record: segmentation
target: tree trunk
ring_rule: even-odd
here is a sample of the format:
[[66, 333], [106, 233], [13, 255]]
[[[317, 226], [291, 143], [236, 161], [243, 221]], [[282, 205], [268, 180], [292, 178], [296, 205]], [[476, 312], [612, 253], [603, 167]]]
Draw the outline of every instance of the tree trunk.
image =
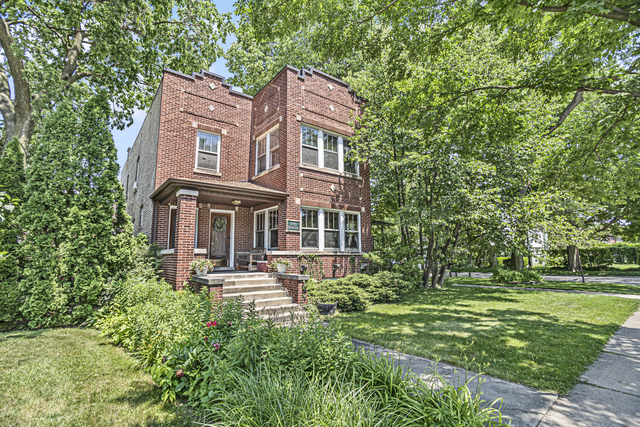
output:
[[523, 269], [524, 260], [523, 259], [523, 255], [518, 253], [513, 252], [511, 256], [511, 258], [512, 268], [517, 271], [522, 271]]
[[568, 262], [567, 269], [572, 272], [576, 272], [577, 271], [578, 263], [578, 250], [577, 246], [573, 245], [568, 245], [567, 250]]
[[582, 277], [582, 282], [585, 283], [585, 279], [581, 262], [580, 254], [578, 249], [576, 250], [577, 258], [577, 264]]
[[498, 262], [497, 255], [492, 249], [490, 252], [490, 257], [489, 261], [490, 263], [490, 267], [493, 269], [497, 269], [498, 267]]

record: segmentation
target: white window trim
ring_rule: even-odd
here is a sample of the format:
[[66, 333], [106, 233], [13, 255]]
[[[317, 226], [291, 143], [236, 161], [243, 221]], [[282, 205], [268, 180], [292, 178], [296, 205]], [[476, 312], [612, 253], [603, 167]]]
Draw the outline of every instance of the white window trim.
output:
[[168, 226], [167, 233], [168, 231], [167, 238], [167, 246], [166, 244], [167, 250], [173, 250], [176, 248], [169, 248], [170, 243], [171, 227], [172, 226], [171, 219], [171, 211], [178, 208], [176, 207], [178, 206], [170, 206], [168, 218]]
[[[229, 253], [230, 257], [229, 262], [229, 267], [234, 267], [235, 257], [234, 258], [235, 252], [235, 211], [229, 210], [210, 209], [209, 220], [209, 227], [211, 227], [211, 217], [213, 213], [231, 214], [230, 235], [230, 246]], [[207, 249], [208, 258], [209, 258], [211, 234], [211, 230], [209, 230], [208, 242]]]
[[[257, 247], [256, 246], [257, 240], [257, 215], [263, 213], [264, 213], [265, 217], [264, 225], [265, 227], [264, 231], [265, 235], [265, 250], [278, 250], [278, 244], [274, 247], [270, 247], [271, 241], [270, 243], [269, 215], [269, 211], [278, 211], [279, 216], [279, 206], [274, 207], [267, 208], [254, 212], [253, 231], [253, 248]], [[280, 236], [280, 229], [278, 226], [278, 233]]]
[[195, 222], [195, 226], [194, 245], [194, 249], [197, 249], [198, 247], [198, 237], [199, 217], [199, 208], [196, 207]]
[[[361, 217], [361, 213], [354, 211], [345, 211], [333, 209], [326, 209], [310, 206], [303, 205], [299, 209], [309, 209], [318, 211], [318, 229], [319, 233], [318, 240], [318, 248], [303, 248], [302, 243], [302, 223], [301, 221], [300, 244], [300, 249], [304, 251], [315, 250], [321, 252], [325, 252], [324, 239], [324, 229], [325, 231], [324, 216], [325, 212], [339, 212], [339, 252], [346, 253], [360, 253], [361, 251], [362, 240]], [[349, 214], [356, 215], [358, 223], [358, 249], [346, 249], [346, 231], [345, 214]], [[330, 252], [334, 252], [337, 248], [325, 248]]]
[[[269, 171], [273, 168], [277, 166], [279, 167], [279, 163], [275, 165], [271, 164], [271, 132], [279, 128], [279, 124], [276, 125], [264, 132], [259, 136], [255, 140], [255, 172], [254, 176], [258, 176], [264, 174]], [[264, 137], [266, 140], [266, 146], [265, 150], [266, 162], [266, 170], [258, 172], [258, 142]]]
[[[344, 139], [349, 139], [349, 138], [338, 133], [324, 130], [322, 128], [305, 123], [301, 123], [300, 130], [300, 165], [323, 169], [332, 173], [338, 172], [350, 176], [355, 176], [360, 177], [359, 164], [360, 163], [356, 162], [356, 173], [344, 172]], [[302, 162], [302, 128], [304, 127], [314, 129], [318, 131], [318, 166]], [[325, 133], [332, 136], [337, 136], [338, 140], [338, 170], [324, 167], [324, 135]]]
[[[341, 230], [340, 223], [340, 211], [336, 210], [327, 209], [323, 210], [323, 246], [325, 242], [324, 239], [325, 227], [324, 216], [328, 213], [338, 213], [338, 230], [337, 228], [339, 238], [338, 241], [338, 247], [336, 248], [325, 248], [329, 250], [340, 250], [341, 246], [342, 234], [340, 231]], [[335, 231], [335, 228], [330, 230]]]
[[[196, 135], [196, 148], [195, 163], [194, 170], [207, 171], [213, 171], [220, 174], [221, 153], [222, 135], [216, 133], [203, 131], [201, 130], [197, 130]], [[214, 154], [215, 153], [211, 151], [199, 150], [199, 139], [198, 134], [200, 133], [210, 135], [218, 136], [219, 138], [218, 144], [217, 159], [217, 168], [215, 169], [205, 168], [198, 166], [198, 153], [201, 151]]]

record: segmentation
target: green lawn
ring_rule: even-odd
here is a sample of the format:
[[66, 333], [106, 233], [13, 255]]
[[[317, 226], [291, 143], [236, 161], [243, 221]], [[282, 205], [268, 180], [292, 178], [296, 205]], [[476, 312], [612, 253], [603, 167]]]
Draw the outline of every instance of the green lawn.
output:
[[515, 284], [493, 283], [488, 279], [472, 278], [460, 276], [447, 278], [446, 284], [461, 284], [472, 285], [495, 286], [516, 287], [569, 290], [612, 293], [636, 295], [640, 295], [640, 286], [619, 284], [570, 282], [554, 281], [549, 280], [541, 283], [531, 284]]
[[121, 349], [112, 345], [108, 339], [100, 337], [97, 330], [70, 328], [6, 333], [0, 334], [0, 426], [190, 426], [191, 419], [182, 407], [161, 403], [159, 389], [154, 386], [149, 375], [136, 365], [136, 361]]
[[[605, 270], [593, 269], [584, 269], [584, 276], [640, 276], [640, 265], [634, 264], [614, 264]], [[565, 275], [580, 276], [580, 272], [571, 272], [559, 267], [554, 267], [534, 266], [533, 269], [544, 275]], [[480, 268], [451, 268], [451, 271], [460, 273], [473, 272], [492, 273], [494, 269], [487, 267]]]
[[609, 338], [628, 317], [638, 309], [640, 301], [615, 297], [499, 289], [463, 288], [447, 288], [435, 290], [417, 291], [399, 303], [374, 305], [368, 311], [338, 314], [335, 320], [351, 337], [398, 350], [406, 353], [435, 359], [476, 370], [480, 369], [487, 374], [543, 390], [567, 393], [587, 366], [596, 359]]

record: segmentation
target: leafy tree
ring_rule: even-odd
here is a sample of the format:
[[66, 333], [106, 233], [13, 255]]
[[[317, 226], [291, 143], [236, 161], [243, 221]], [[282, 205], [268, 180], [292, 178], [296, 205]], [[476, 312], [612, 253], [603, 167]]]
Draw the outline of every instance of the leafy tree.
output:
[[[115, 117], [120, 129], [128, 123], [134, 108], [146, 108], [150, 102], [164, 67], [170, 67], [186, 73], [209, 67], [223, 52], [217, 40], [223, 40], [232, 28], [230, 14], [220, 14], [212, 2], [193, 0], [165, 0], [157, 1], [139, 0], [102, 2], [98, 1], [74, 2], [58, 0], [12, 0], [3, 2], [0, 12], [0, 45], [3, 55], [0, 61], [0, 110], [3, 119], [5, 144], [17, 137], [24, 153], [28, 154], [31, 138], [40, 118], [63, 98], [81, 104], [100, 88], [111, 94], [113, 104], [117, 109]], [[15, 92], [12, 96], [8, 78], [13, 80]]]

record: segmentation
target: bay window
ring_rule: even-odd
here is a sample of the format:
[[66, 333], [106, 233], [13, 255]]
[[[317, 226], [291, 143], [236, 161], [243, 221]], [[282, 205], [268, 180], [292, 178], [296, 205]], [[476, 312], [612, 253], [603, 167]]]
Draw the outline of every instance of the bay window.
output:
[[197, 156], [196, 167], [202, 169], [207, 169], [219, 172], [220, 152], [220, 136], [215, 134], [211, 134], [199, 131], [198, 132], [198, 139]]
[[320, 251], [347, 252], [359, 251], [361, 234], [360, 229], [360, 214], [341, 211], [326, 210], [318, 208], [310, 208], [306, 207], [301, 209], [301, 249], [316, 249]]

